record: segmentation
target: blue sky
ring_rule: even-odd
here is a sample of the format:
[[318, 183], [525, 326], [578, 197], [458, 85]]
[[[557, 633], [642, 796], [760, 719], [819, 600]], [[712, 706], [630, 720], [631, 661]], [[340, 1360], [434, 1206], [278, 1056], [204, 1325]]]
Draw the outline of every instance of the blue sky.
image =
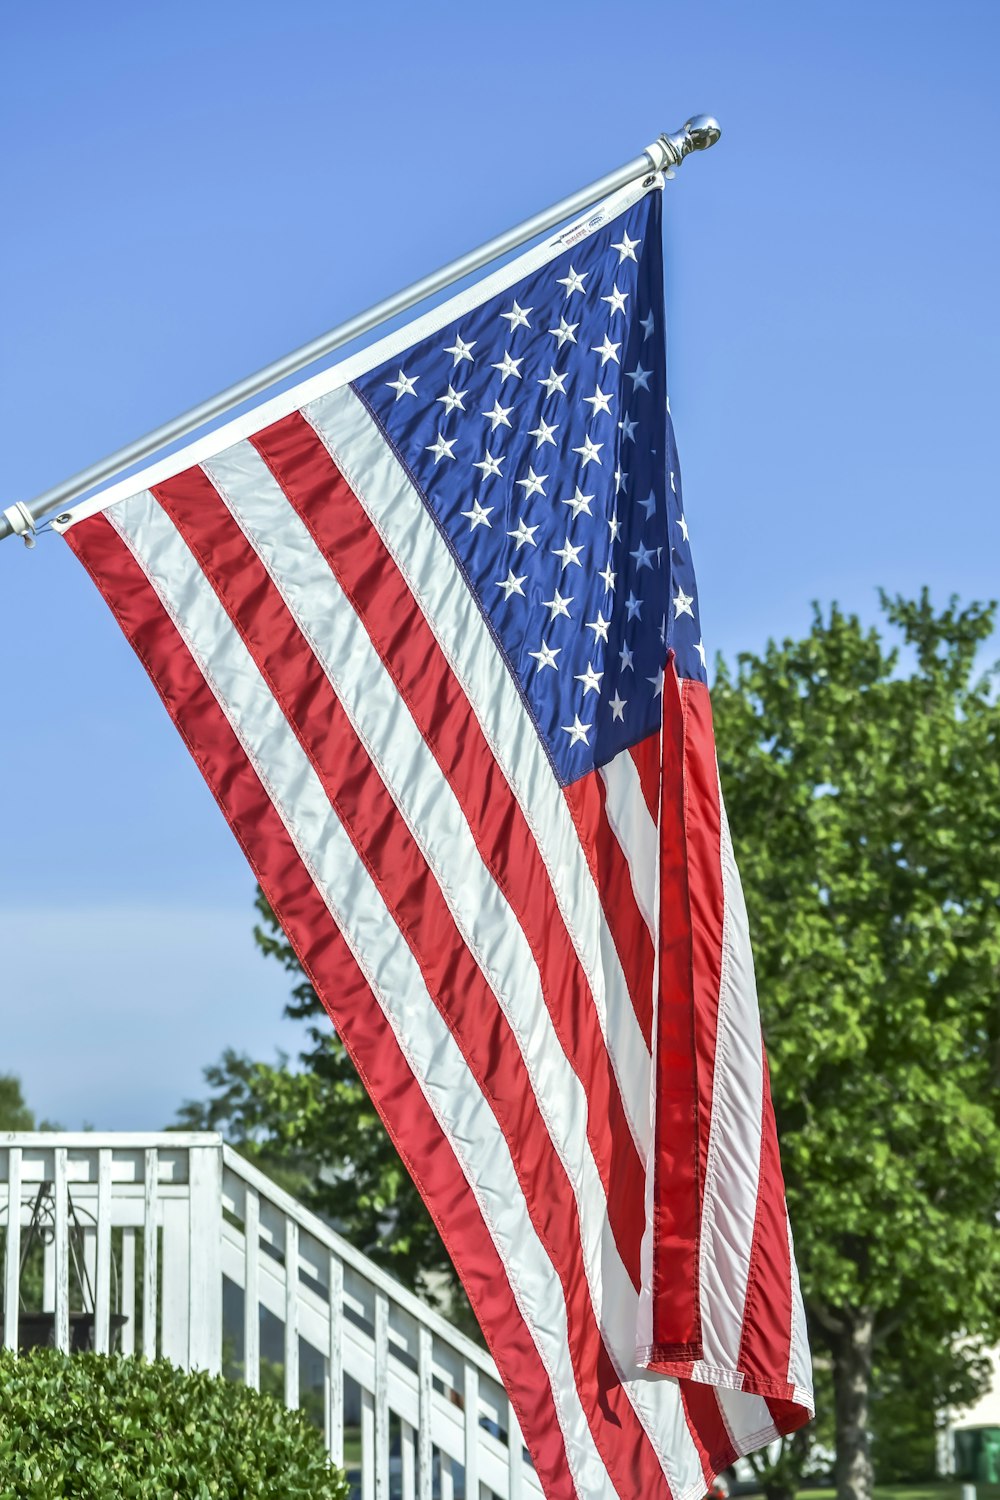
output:
[[[1000, 231], [996, 71], [1000, 10], [994, 3], [737, 3], [445, 5], [191, 4], [8, 7], [1, 21], [4, 236], [0, 239], [2, 504], [24, 499], [628, 158], [696, 110], [716, 113], [725, 135], [715, 151], [687, 163], [666, 191], [670, 382], [708, 647], [730, 654], [806, 628], [813, 598], [876, 615], [876, 588], [991, 598], [1000, 591], [997, 434]], [[0, 814], [0, 1069], [20, 1072], [32, 1105], [70, 1127], [155, 1128], [167, 1122], [226, 1042], [260, 1055], [296, 1047], [297, 1029], [280, 1018], [286, 982], [251, 946], [253, 882], [226, 827], [103, 603], [59, 539], [47, 537], [32, 554], [11, 540], [0, 546], [1, 734], [4, 792]]]

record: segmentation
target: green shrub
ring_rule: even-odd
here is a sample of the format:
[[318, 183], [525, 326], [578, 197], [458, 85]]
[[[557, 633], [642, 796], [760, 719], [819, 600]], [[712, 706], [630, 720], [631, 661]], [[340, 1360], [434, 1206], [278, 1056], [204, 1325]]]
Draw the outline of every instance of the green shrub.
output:
[[177, 1500], [346, 1500], [347, 1485], [341, 1472], [330, 1466], [320, 1434], [299, 1413], [286, 1411], [279, 1402], [218, 1377], [180, 1371], [166, 1362], [90, 1354], [67, 1356], [45, 1348], [16, 1358], [8, 1352], [0, 1353], [0, 1500]]

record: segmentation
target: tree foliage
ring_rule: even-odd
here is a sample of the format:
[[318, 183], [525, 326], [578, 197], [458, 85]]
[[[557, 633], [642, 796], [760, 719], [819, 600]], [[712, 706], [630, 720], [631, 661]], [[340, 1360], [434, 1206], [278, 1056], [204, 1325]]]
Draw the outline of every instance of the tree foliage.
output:
[[0, 1130], [15, 1132], [28, 1132], [36, 1130], [59, 1130], [61, 1126], [45, 1120], [36, 1122], [35, 1114], [25, 1101], [21, 1081], [15, 1074], [0, 1074]]
[[0, 1129], [7, 1131], [32, 1131], [35, 1127], [35, 1116], [24, 1099], [20, 1080], [13, 1074], [2, 1074], [0, 1078]]
[[748, 905], [788, 1198], [813, 1339], [832, 1359], [837, 1423], [838, 1483], [842, 1495], [869, 1493], [872, 1478], [866, 1440], [874, 1363], [890, 1387], [893, 1371], [916, 1359], [929, 1403], [971, 1386], [977, 1348], [1000, 1335], [1000, 1249], [996, 1228], [1000, 1155], [997, 1085], [1000, 1059], [1000, 719], [992, 674], [976, 673], [977, 652], [993, 630], [993, 607], [952, 603], [936, 613], [925, 590], [916, 602], [882, 596], [883, 614], [901, 636], [901, 648], [887, 649], [877, 632], [834, 607], [825, 617], [817, 608], [808, 636], [739, 657], [734, 672], [720, 664], [713, 696], [721, 774]]

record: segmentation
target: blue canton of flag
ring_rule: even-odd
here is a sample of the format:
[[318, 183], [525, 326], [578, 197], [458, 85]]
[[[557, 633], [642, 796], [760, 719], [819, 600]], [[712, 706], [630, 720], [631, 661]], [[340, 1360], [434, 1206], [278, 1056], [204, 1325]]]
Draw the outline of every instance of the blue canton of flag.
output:
[[660, 192], [654, 192], [558, 258], [353, 383], [410, 475], [468, 581], [564, 786], [659, 729], [665, 663], [672, 648], [679, 676], [706, 681], [693, 571], [666, 387]]

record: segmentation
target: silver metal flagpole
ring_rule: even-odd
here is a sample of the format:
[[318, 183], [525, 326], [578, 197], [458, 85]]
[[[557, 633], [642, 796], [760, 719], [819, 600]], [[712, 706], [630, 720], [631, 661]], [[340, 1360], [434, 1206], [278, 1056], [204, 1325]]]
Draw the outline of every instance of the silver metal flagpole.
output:
[[674, 134], [661, 134], [640, 156], [507, 231], [279, 359], [25, 503], [17, 501], [0, 514], [0, 539], [20, 534], [30, 546], [37, 521], [79, 499], [90, 490], [178, 439], [184, 438], [273, 385], [331, 353], [338, 348], [558, 224], [584, 211], [588, 206], [651, 171], [668, 171], [692, 152], [712, 147], [722, 134], [714, 118], [698, 114]]

